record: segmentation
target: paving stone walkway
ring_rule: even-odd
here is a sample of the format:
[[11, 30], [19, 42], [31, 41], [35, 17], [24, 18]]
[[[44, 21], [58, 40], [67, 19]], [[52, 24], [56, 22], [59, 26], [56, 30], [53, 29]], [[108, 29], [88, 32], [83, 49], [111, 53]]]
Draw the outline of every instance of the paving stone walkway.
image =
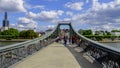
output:
[[57, 43], [52, 43], [54, 44], [51, 44], [48, 46], [44, 48], [38, 52], [34, 54], [34, 55], [29, 57], [25, 59], [24, 60], [24, 61], [18, 63], [11, 67], [14, 68], [81, 68], [79, 64], [72, 54], [66, 47], [61, 44]]

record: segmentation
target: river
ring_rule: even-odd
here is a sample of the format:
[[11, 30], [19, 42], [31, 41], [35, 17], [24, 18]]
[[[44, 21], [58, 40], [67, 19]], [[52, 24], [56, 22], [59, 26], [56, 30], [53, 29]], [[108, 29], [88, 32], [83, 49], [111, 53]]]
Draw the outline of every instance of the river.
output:
[[20, 42], [0, 42], [0, 47], [7, 46], [13, 44], [18, 43]]
[[114, 47], [118, 49], [120, 49], [120, 42], [116, 43], [103, 43], [101, 44], [105, 44], [105, 45]]

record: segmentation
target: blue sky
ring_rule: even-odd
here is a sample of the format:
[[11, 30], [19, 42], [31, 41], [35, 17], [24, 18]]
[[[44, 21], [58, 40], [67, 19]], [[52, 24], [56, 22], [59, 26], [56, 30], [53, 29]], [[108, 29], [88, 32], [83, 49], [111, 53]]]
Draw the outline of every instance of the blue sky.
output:
[[2, 21], [4, 17], [4, 12], [7, 11], [8, 13], [10, 23], [10, 27], [20, 29], [18, 30], [23, 30], [32, 29], [36, 28], [36, 31], [40, 31], [45, 30], [49, 28], [54, 28], [55, 25], [60, 21], [71, 21], [73, 25], [76, 30], [81, 29], [92, 29], [93, 31], [98, 30], [107, 30], [120, 29], [120, 12], [119, 14], [120, 8], [120, 0], [0, 0], [0, 28], [2, 25]]

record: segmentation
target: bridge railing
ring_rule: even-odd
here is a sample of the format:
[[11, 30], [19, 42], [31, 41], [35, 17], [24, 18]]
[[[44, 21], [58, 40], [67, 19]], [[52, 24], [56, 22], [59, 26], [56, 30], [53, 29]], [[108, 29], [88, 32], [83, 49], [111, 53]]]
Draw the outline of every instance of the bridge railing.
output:
[[[74, 32], [83, 40], [87, 43], [94, 45], [92, 46], [100, 47], [104, 49], [104, 48], [110, 52], [113, 52], [119, 55], [120, 55], [120, 50], [116, 48], [109, 46], [107, 46], [103, 44], [99, 43], [96, 41], [94, 41], [90, 39], [83, 36], [77, 32], [73, 29]], [[72, 28], [74, 27], [72, 26], [71, 24]]]
[[[102, 44], [87, 38], [81, 35], [73, 29], [73, 30], [80, 39], [79, 41], [81, 41], [81, 42], [77, 44], [80, 45], [83, 49], [86, 55], [88, 55], [88, 56], [93, 58], [91, 58], [93, 61], [96, 60], [101, 64], [103, 68], [120, 68], [120, 50], [116, 48]], [[73, 28], [72, 24], [71, 27]]]
[[45, 35], [40, 38], [38, 38], [24, 42], [15, 44], [2, 47], [0, 47], [0, 68], [6, 68], [17, 62], [30, 55], [33, 54], [33, 53], [38, 51], [42, 48], [55, 41], [55, 39], [49, 38], [47, 38], [51, 35], [49, 34], [50, 35]]

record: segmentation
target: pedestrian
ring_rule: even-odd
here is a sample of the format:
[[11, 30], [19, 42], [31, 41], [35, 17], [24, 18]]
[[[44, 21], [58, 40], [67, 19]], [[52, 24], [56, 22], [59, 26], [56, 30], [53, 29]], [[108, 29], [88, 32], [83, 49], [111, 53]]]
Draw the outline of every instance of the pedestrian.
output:
[[67, 44], [67, 36], [64, 36], [64, 46], [68, 45]]

